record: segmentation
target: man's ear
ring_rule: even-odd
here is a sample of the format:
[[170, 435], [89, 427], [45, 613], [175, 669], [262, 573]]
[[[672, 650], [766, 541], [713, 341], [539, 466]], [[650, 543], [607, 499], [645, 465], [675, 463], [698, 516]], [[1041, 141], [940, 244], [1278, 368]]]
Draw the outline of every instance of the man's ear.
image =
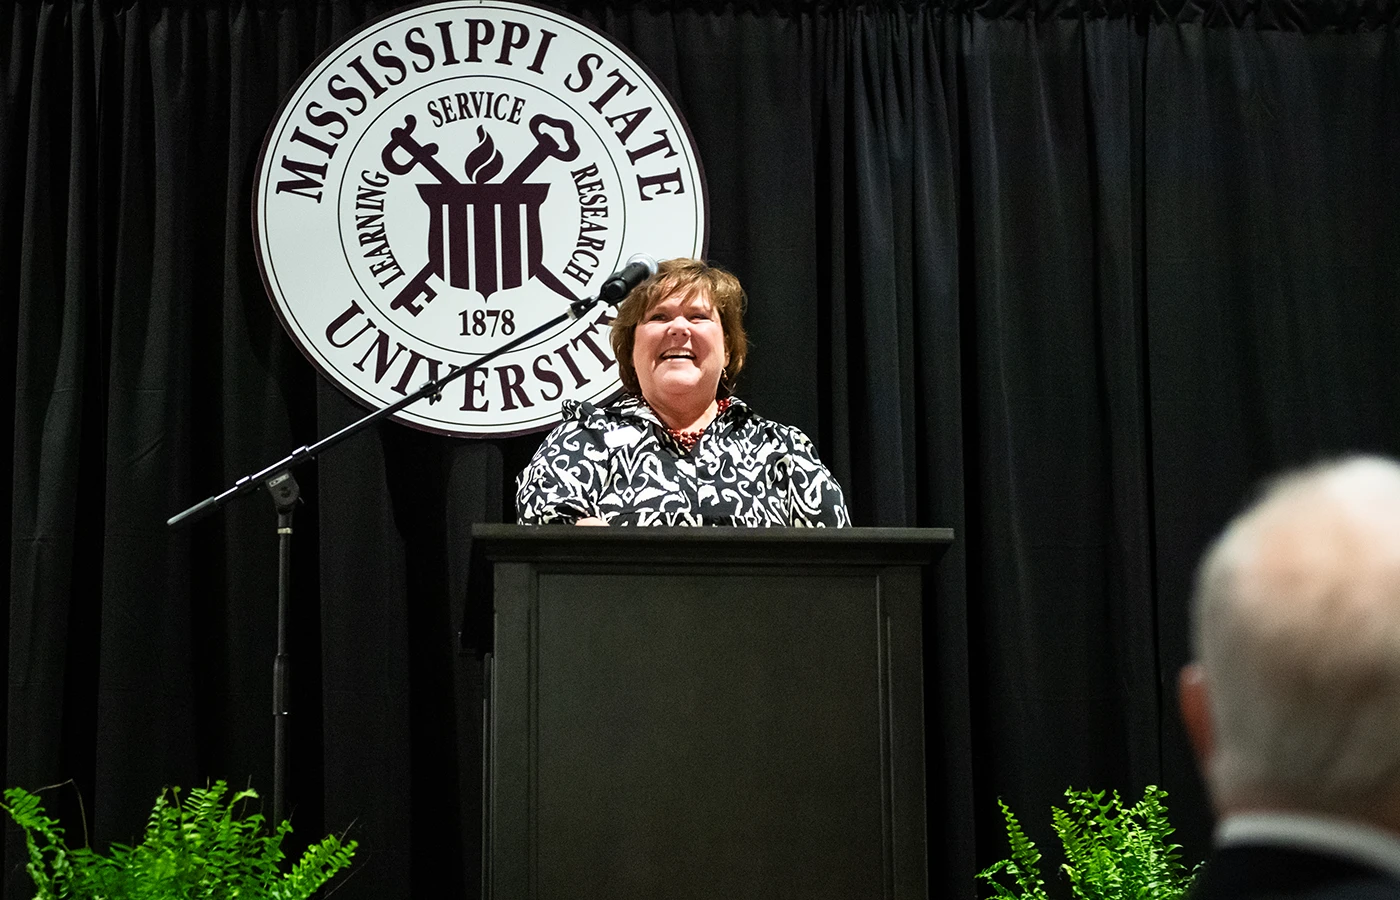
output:
[[1183, 667], [1178, 676], [1178, 697], [1180, 713], [1200, 769], [1204, 774], [1214, 753], [1214, 737], [1211, 713], [1211, 700], [1204, 672], [1199, 664], [1192, 663]]

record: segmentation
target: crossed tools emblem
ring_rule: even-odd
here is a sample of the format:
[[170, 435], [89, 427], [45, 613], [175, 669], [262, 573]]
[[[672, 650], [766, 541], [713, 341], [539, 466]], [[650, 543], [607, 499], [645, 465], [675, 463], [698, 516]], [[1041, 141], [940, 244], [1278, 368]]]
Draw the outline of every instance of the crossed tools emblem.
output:
[[391, 301], [391, 309], [405, 308], [415, 317], [438, 293], [429, 280], [434, 277], [455, 287], [475, 289], [487, 300], [496, 290], [519, 287], [526, 278], [534, 278], [571, 302], [578, 299], [544, 263], [539, 211], [552, 185], [546, 183], [530, 183], [525, 180], [549, 158], [570, 162], [580, 154], [571, 123], [540, 114], [530, 119], [529, 128], [536, 145], [500, 182], [491, 181], [502, 168], [501, 155], [484, 128], [477, 127], [482, 142], [466, 159], [468, 184], [460, 181], [437, 160], [438, 144], [418, 142], [413, 136], [416, 118], [407, 114], [403, 127], [394, 127], [380, 157], [385, 169], [396, 175], [406, 175], [420, 165], [438, 182], [416, 186], [429, 211], [428, 261]]

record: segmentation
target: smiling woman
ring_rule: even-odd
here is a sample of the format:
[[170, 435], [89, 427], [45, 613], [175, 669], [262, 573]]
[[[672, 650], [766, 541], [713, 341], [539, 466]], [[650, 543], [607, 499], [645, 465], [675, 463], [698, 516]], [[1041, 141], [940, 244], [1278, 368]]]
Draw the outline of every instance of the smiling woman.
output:
[[521, 524], [808, 526], [845, 526], [851, 524], [840, 488], [818, 458], [810, 439], [797, 428], [765, 420], [731, 393], [746, 356], [747, 343], [742, 324], [746, 295], [734, 275], [696, 259], [668, 260], [626, 299], [613, 323], [612, 342], [628, 397], [603, 410], [586, 403], [564, 403], [564, 421], [547, 437], [518, 481], [517, 514]]

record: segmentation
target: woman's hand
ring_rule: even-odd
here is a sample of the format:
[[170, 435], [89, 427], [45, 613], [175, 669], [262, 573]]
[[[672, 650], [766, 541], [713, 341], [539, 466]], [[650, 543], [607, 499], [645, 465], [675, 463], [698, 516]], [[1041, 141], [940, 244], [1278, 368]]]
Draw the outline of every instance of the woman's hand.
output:
[[606, 526], [607, 522], [601, 518], [595, 517], [585, 517], [577, 520], [573, 523], [577, 526]]

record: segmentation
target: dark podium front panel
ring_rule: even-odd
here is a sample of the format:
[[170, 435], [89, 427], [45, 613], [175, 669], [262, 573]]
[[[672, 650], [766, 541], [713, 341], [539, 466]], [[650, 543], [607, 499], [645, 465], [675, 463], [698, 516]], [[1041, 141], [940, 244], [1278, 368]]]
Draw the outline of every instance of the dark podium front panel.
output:
[[923, 898], [927, 892], [921, 661], [921, 568], [935, 560], [950, 537], [946, 530], [887, 529], [804, 530], [536, 528], [477, 526], [473, 540], [476, 556], [494, 566], [495, 618], [487, 810], [487, 889], [496, 898]]

